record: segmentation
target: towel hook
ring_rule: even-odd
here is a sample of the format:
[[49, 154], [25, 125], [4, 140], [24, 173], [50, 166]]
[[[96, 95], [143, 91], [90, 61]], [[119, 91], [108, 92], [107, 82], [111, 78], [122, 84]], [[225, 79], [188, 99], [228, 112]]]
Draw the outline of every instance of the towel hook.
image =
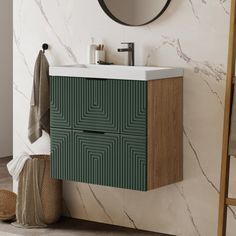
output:
[[49, 47], [50, 46], [46, 43], [45, 42], [42, 46], [43, 52], [44, 54], [45, 52]]

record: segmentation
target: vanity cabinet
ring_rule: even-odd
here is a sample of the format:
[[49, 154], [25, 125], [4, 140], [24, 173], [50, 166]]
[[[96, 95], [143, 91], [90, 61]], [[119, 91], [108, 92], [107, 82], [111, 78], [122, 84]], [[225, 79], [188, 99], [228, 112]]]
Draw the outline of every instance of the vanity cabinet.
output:
[[183, 79], [178, 77], [165, 79], [147, 81], [86, 78], [51, 76], [51, 136], [52, 176], [57, 179], [74, 181], [144, 191], [167, 185], [182, 180], [183, 176], [183, 132], [182, 128], [183, 118]]

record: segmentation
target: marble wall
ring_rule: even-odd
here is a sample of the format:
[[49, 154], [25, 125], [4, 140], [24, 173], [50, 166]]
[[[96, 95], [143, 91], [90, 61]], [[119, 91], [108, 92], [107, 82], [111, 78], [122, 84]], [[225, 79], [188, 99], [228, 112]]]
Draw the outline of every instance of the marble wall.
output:
[[[98, 42], [103, 42], [108, 52], [108, 60], [118, 64], [126, 64], [126, 55], [115, 51], [122, 41], [134, 41], [136, 45], [136, 61], [138, 65], [172, 66], [185, 68], [184, 89], [184, 181], [146, 193], [70, 182], [64, 183], [64, 199], [66, 207], [65, 213], [72, 217], [96, 221], [182, 236], [216, 236], [218, 211], [220, 165], [225, 84], [227, 57], [227, 50], [230, 0], [173, 0], [165, 13], [160, 19], [149, 25], [135, 28], [119, 25], [108, 18], [100, 8], [97, 0], [14, 0], [14, 154], [24, 151], [31, 153], [50, 153], [49, 137], [46, 135], [32, 146], [27, 139], [27, 131], [29, 107], [34, 62], [42, 43], [46, 42], [51, 46], [47, 54], [51, 65], [82, 63], [86, 62], [87, 46], [92, 36]], [[230, 208], [228, 215], [229, 223], [227, 235], [234, 236], [236, 231], [236, 209]], [[236, 174], [232, 172], [231, 193], [236, 195]], [[236, 169], [236, 161], [232, 160], [233, 169]]]

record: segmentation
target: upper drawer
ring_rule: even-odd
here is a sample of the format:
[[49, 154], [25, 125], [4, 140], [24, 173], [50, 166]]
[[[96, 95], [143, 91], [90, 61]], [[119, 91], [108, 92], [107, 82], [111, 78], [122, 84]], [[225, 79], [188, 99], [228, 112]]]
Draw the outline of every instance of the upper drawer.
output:
[[74, 79], [74, 94], [73, 98], [74, 104], [74, 128], [76, 129], [92, 131], [98, 131], [115, 133], [119, 133], [120, 131], [119, 123], [120, 121], [118, 106], [120, 98], [119, 85], [119, 81], [115, 80], [91, 79]]
[[81, 130], [95, 131], [111, 133], [119, 133], [123, 134], [144, 136], [146, 135], [147, 119], [147, 82], [143, 81], [114, 80], [98, 79], [72, 78], [64, 77], [51, 77], [51, 126], [57, 128], [69, 128]]

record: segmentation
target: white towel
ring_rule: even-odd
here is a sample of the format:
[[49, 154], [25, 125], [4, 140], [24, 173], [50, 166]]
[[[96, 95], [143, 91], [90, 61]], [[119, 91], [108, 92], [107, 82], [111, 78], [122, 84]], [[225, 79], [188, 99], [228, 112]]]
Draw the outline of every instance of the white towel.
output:
[[23, 152], [23, 153], [16, 157], [7, 164], [7, 167], [10, 174], [13, 178], [14, 180], [18, 180], [19, 176], [21, 172], [24, 167], [25, 163], [28, 159], [31, 159], [30, 155], [25, 152]]

